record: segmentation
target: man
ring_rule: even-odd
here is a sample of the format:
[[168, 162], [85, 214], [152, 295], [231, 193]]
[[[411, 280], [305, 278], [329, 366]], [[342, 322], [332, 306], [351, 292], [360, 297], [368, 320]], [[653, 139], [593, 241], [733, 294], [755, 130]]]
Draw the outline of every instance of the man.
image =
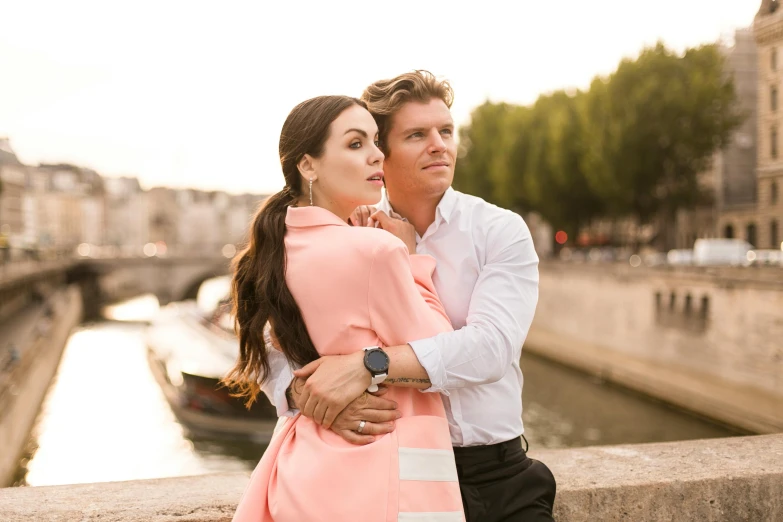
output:
[[343, 356], [324, 357], [292, 373], [281, 353], [272, 353], [272, 373], [263, 388], [282, 415], [292, 415], [289, 404], [296, 404], [302, 414], [354, 443], [363, 444], [393, 429], [394, 403], [364, 392], [372, 382], [420, 388], [422, 392], [441, 393], [447, 413], [465, 511], [470, 522], [552, 520], [555, 480], [546, 465], [528, 458], [522, 447], [522, 375], [519, 365], [522, 345], [532, 322], [538, 295], [538, 260], [528, 228], [520, 216], [451, 189], [457, 152], [450, 107], [454, 96], [450, 86], [424, 70], [373, 83], [361, 96], [378, 123], [380, 145], [386, 157], [384, 163], [386, 191], [376, 213], [360, 208], [353, 216], [354, 225], [377, 225], [398, 235], [415, 235], [417, 253], [432, 255], [438, 263], [432, 280], [455, 330], [404, 345], [382, 348], [388, 357], [381, 370], [366, 364], [367, 352], [359, 351]]

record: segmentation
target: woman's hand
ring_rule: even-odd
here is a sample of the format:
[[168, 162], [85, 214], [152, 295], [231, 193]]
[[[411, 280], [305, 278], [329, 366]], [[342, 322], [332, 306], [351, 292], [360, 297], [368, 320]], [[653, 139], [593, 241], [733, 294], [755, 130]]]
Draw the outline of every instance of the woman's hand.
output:
[[373, 206], [363, 205], [358, 207], [351, 215], [349, 218], [349, 223], [353, 226], [357, 226], [366, 227], [364, 226], [374, 227], [375, 224], [370, 217], [377, 209]]
[[[360, 445], [368, 444], [375, 441], [377, 436], [384, 435], [393, 431], [395, 427], [395, 421], [401, 417], [395, 402], [381, 397], [388, 389], [381, 384], [377, 393], [371, 393], [366, 392], [349, 404], [337, 417], [332, 425], [331, 429], [349, 443]], [[365, 423], [361, 433], [356, 430], [362, 421]]]
[[373, 221], [377, 222], [379, 227], [391, 233], [403, 241], [411, 255], [416, 253], [416, 231], [412, 224], [395, 217], [391, 217], [382, 211], [377, 211], [370, 216]]

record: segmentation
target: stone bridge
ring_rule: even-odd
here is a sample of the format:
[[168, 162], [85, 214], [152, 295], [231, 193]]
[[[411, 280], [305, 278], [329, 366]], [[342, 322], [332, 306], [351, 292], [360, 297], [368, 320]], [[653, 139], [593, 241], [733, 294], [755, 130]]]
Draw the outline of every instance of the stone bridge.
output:
[[79, 283], [83, 292], [86, 317], [94, 316], [98, 312], [101, 305], [148, 293], [154, 294], [162, 304], [185, 299], [195, 299], [200, 285], [207, 279], [229, 273], [230, 261], [223, 257], [191, 257], [163, 257], [116, 259], [93, 259], [77, 263], [69, 271], [68, 276], [69, 282]]
[[40, 263], [28, 266], [23, 270], [6, 270], [0, 277], [0, 320], [11, 315], [37, 298], [39, 294], [48, 294], [54, 287], [75, 282], [81, 287], [84, 300], [84, 312], [86, 317], [95, 317], [103, 305], [147, 293], [155, 294], [162, 304], [196, 297], [199, 286], [207, 279], [229, 273], [230, 260], [221, 256], [183, 256], [177, 257], [123, 258], [65, 260], [54, 263]]

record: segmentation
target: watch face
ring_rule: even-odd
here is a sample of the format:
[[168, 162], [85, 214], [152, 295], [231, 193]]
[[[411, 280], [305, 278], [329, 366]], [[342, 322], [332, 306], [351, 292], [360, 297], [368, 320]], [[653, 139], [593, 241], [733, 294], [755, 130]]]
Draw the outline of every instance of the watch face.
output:
[[365, 360], [368, 366], [372, 371], [382, 373], [386, 372], [388, 370], [389, 360], [388, 355], [384, 352], [380, 350], [373, 350], [367, 352]]

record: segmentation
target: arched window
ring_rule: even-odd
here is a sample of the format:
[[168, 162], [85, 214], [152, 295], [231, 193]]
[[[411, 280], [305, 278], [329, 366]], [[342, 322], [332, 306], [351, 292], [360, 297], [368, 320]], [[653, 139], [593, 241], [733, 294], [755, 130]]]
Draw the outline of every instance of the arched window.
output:
[[726, 224], [724, 230], [724, 237], [729, 239], [733, 239], [734, 237], [734, 229], [733, 225], [729, 224]]
[[773, 219], [770, 223], [770, 240], [771, 248], [776, 249], [780, 248], [780, 241], [778, 227], [778, 221]]
[[755, 223], [749, 223], [746, 228], [746, 241], [755, 247], [757, 243], [757, 228]]

